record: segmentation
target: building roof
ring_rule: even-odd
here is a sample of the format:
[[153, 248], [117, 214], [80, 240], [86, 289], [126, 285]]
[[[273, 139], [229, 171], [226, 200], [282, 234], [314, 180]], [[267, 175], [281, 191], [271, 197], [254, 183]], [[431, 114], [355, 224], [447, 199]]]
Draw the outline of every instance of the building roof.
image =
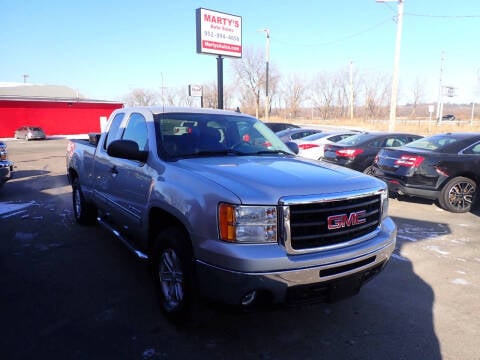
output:
[[79, 91], [64, 85], [49, 85], [26, 83], [16, 83], [0, 82], [0, 99], [17, 100], [45, 100], [68, 101], [72, 101], [72, 100], [84, 102], [115, 102], [96, 99], [90, 99], [83, 96]]

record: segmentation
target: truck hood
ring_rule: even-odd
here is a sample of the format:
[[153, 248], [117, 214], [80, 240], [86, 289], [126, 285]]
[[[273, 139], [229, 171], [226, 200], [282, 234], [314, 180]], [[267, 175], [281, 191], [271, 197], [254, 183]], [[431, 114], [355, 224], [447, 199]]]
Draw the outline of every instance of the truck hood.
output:
[[216, 157], [185, 159], [177, 161], [177, 165], [193, 173], [197, 176], [206, 178], [227, 189], [240, 198], [242, 203], [251, 204], [262, 204], [277, 203], [281, 197], [290, 196], [313, 196], [338, 193], [349, 193], [355, 191], [363, 191], [384, 188], [385, 184], [380, 180], [346, 168], [317, 161], [304, 159], [297, 157], [261, 156], [230, 157]]

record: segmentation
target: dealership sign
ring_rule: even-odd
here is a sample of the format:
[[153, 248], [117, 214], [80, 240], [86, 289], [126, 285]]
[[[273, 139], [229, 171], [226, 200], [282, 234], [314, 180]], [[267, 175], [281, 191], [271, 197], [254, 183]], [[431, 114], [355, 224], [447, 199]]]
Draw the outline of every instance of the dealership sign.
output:
[[201, 53], [219, 55], [234, 57], [242, 57], [242, 21], [241, 17], [201, 8], [196, 9], [196, 10], [196, 25], [197, 47], [197, 53]]

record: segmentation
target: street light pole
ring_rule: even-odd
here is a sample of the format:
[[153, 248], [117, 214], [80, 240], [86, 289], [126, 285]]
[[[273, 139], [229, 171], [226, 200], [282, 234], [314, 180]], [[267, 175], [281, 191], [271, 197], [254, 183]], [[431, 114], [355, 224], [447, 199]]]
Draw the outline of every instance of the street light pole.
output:
[[265, 121], [269, 121], [270, 100], [269, 97], [269, 71], [270, 49], [270, 29], [266, 28], [262, 30], [266, 33], [266, 55], [265, 53], [266, 61], [266, 71], [265, 92]]
[[[392, 84], [389, 122], [388, 131], [392, 133], [395, 129], [396, 116], [396, 112], [398, 93], [399, 71], [400, 52], [401, 46], [401, 41], [403, 21], [403, 10], [404, 0], [393, 0], [394, 1], [398, 1], [397, 24], [396, 42], [395, 49], [394, 67], [393, 71]], [[378, 2], [391, 2], [392, 0], [375, 0]]]

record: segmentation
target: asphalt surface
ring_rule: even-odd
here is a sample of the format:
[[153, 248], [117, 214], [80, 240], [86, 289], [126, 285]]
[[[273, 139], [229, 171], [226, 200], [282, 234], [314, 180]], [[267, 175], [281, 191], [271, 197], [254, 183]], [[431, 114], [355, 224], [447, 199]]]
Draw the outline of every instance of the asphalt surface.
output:
[[398, 244], [393, 257], [384, 272], [363, 287], [359, 295], [341, 302], [247, 312], [205, 304], [197, 306], [192, 323], [181, 329], [165, 321], [159, 308], [147, 265], [133, 257], [122, 244], [99, 226], [83, 227], [76, 224], [72, 215], [71, 192], [65, 173], [65, 138], [34, 142], [7, 140], [9, 153], [16, 166], [16, 176], [0, 190], [0, 359], [448, 359], [480, 360], [480, 235], [479, 210], [465, 214], [449, 214], [430, 202], [391, 198], [390, 213], [399, 227]]

